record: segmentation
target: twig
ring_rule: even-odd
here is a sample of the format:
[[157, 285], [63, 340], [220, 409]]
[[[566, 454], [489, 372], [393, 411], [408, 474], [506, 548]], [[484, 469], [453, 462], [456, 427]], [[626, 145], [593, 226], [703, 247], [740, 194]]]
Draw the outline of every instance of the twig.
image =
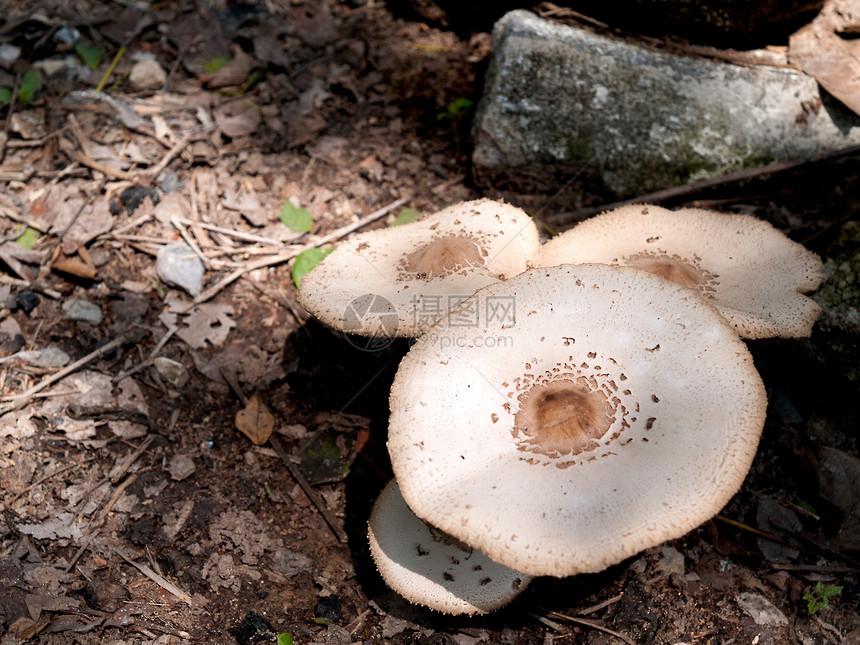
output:
[[326, 235], [319, 238], [313, 243], [301, 246], [275, 257], [256, 261], [233, 271], [224, 278], [195, 298], [186, 310], [207, 301], [245, 274], [259, 269], [277, 265], [289, 261], [304, 251], [342, 238], [356, 230], [377, 220], [407, 202], [409, 198], [401, 198], [349, 225], [340, 228]]
[[713, 518], [734, 527], [748, 532], [760, 537], [781, 545], [788, 548], [798, 548], [798, 547], [779, 537], [773, 534], [750, 526], [738, 521], [718, 514]]
[[155, 438], [155, 435], [150, 435], [142, 442], [140, 446], [131, 453], [124, 461], [116, 474], [110, 477], [110, 481], [114, 484], [122, 478], [131, 466], [149, 447]]
[[124, 180], [134, 180], [133, 176], [127, 172], [110, 167], [95, 160], [82, 151], [79, 150], [74, 152], [74, 159], [82, 165], [112, 177]]
[[345, 543], [349, 540], [346, 533], [328, 511], [323, 500], [312, 487], [301, 471], [298, 465], [294, 463], [290, 456], [283, 447], [277, 437], [273, 434], [269, 439], [270, 444], [283, 461], [292, 476], [315, 506], [322, 516], [329, 527], [340, 542]]
[[97, 86], [95, 91], [101, 93], [104, 89], [107, 82], [120, 60], [124, 55], [127, 50], [125, 46], [121, 46], [117, 52], [105, 73]]
[[281, 247], [282, 243], [274, 239], [233, 230], [203, 222], [196, 221], [181, 217], [176, 216], [171, 218], [187, 226], [196, 227], [215, 232], [244, 241]]
[[[292, 457], [285, 450], [274, 434], [269, 437], [269, 443], [285, 464], [291, 475], [320, 513], [327, 524], [339, 541], [344, 543], [348, 542], [348, 536], [333, 517], [329, 514], [324, 501], [311, 486]], [[233, 374], [222, 366], [221, 374], [236, 394], [244, 406], [248, 406], [248, 398], [242, 390]]]
[[7, 508], [11, 508], [11, 505], [21, 497], [37, 486], [63, 473], [77, 468], [96, 459], [96, 456], [91, 456], [77, 463], [69, 465], [42, 477], [30, 485], [24, 490], [18, 493], [10, 499], [6, 501]]
[[195, 242], [188, 233], [187, 229], [180, 223], [176, 217], [171, 217], [171, 223], [175, 226], [186, 243], [207, 269], [211, 268], [209, 259], [202, 252]]
[[[588, 619], [570, 616], [553, 611], [546, 612], [557, 619], [585, 626], [605, 633], [615, 637], [630, 645], [636, 645], [635, 641], [616, 631], [606, 627], [595, 621]], [[538, 619], [545, 618], [536, 614], [530, 614]]]
[[99, 517], [93, 524], [89, 534], [81, 546], [68, 564], [64, 571], [67, 573], [73, 568], [80, 558], [90, 546], [102, 527], [105, 523], [108, 515], [116, 503], [123, 492], [135, 481], [137, 474], [132, 474], [126, 481], [116, 488], [110, 499], [103, 509]]
[[623, 593], [615, 596], [602, 602], [582, 610], [578, 612], [580, 616], [585, 616], [592, 613], [601, 610], [618, 602], [623, 598]]
[[71, 374], [87, 364], [109, 352], [124, 343], [128, 338], [127, 334], [123, 334], [109, 343], [97, 349], [53, 375], [35, 385], [24, 393], [16, 397], [7, 405], [0, 408], [0, 417], [23, 406], [36, 394], [47, 387]]
[[843, 567], [827, 565], [809, 565], [784, 563], [768, 563], [772, 568], [780, 570], [837, 574], [854, 573], [860, 571], [857, 567]]
[[173, 324], [162, 337], [144, 361], [138, 365], [128, 370], [117, 375], [113, 379], [113, 383], [117, 383], [122, 380], [146, 367], [153, 362], [158, 353], [173, 335], [178, 331], [179, 327]]
[[23, 74], [18, 70], [15, 80], [7, 112], [5, 125], [2, 133], [0, 133], [0, 163], [2, 163], [5, 156], [6, 147], [11, 129], [13, 119], [12, 118], [15, 111], [17, 98], [18, 98], [19, 85]]
[[194, 606], [190, 595], [145, 565], [134, 561], [127, 556], [115, 547], [110, 547], [115, 553], [124, 559], [127, 563], [136, 568], [153, 582], [175, 596], [180, 600], [191, 606]]
[[554, 224], [566, 224], [579, 221], [589, 216], [626, 205], [644, 203], [658, 204], [663, 201], [692, 194], [698, 191], [744, 180], [794, 169], [805, 165], [829, 161], [844, 156], [848, 156], [860, 152], [860, 144], [837, 151], [819, 155], [808, 158], [774, 163], [755, 168], [747, 168], [716, 177], [660, 190], [607, 204], [578, 209], [574, 211], [558, 213], [551, 218]]
[[160, 174], [173, 160], [177, 156], [186, 148], [191, 138], [191, 133], [185, 133], [159, 162], [151, 171], [145, 174], [150, 182], [154, 181]]

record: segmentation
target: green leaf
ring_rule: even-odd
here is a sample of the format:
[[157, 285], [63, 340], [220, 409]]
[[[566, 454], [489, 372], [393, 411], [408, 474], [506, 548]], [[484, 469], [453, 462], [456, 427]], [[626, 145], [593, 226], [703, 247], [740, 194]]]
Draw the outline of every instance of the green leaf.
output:
[[280, 221], [293, 231], [298, 232], [307, 232], [311, 230], [312, 226], [312, 217], [310, 212], [306, 209], [294, 206], [288, 199], [284, 205], [279, 215]]
[[78, 43], [75, 47], [75, 50], [86, 66], [93, 70], [97, 69], [106, 53], [104, 49], [99, 47], [82, 43]]
[[293, 639], [290, 633], [281, 633], [277, 635], [277, 645], [293, 645]]
[[301, 279], [331, 252], [334, 248], [312, 248], [304, 251], [297, 256], [292, 269], [292, 278], [297, 288], [300, 288]]
[[34, 69], [30, 69], [23, 77], [19, 90], [19, 97], [24, 102], [29, 102], [33, 95], [42, 83], [42, 78], [40, 73]]
[[223, 55], [218, 55], [205, 62], [203, 67], [204, 73], [211, 74], [222, 68], [232, 60], [231, 56]]
[[394, 219], [391, 224], [391, 226], [398, 226], [413, 222], [419, 218], [421, 214], [419, 211], [408, 207], [401, 210]]
[[12, 91], [8, 88], [2, 87], [0, 90], [0, 103], [7, 104], [11, 103], [12, 97]]
[[32, 249], [38, 239], [41, 235], [39, 231], [31, 227], [27, 227], [25, 231], [17, 238], [16, 242], [25, 248]]
[[474, 105], [474, 101], [471, 100], [464, 97], [459, 97], [452, 102], [447, 109], [452, 112], [456, 114], [462, 114]]

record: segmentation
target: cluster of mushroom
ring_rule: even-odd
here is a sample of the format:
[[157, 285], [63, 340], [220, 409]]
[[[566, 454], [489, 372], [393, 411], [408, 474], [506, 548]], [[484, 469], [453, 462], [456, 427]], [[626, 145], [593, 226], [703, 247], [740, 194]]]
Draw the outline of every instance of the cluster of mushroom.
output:
[[[409, 600], [448, 613], [484, 613], [506, 604], [536, 576], [564, 576], [599, 571], [649, 547], [683, 535], [715, 515], [738, 490], [752, 462], [765, 418], [766, 394], [743, 338], [808, 336], [819, 309], [804, 293], [816, 288], [822, 277], [821, 260], [774, 228], [751, 217], [692, 210], [673, 212], [654, 206], [629, 206], [592, 218], [540, 246], [535, 225], [521, 210], [496, 202], [481, 200], [452, 207], [408, 227], [362, 234], [332, 254], [304, 278], [299, 296], [304, 306], [331, 326], [368, 335], [374, 330], [339, 322], [334, 293], [354, 299], [369, 293], [384, 296], [397, 318], [399, 335], [421, 335], [401, 363], [391, 390], [388, 446], [395, 478], [378, 499], [369, 524], [370, 549], [386, 582]], [[440, 294], [449, 306], [427, 321], [409, 314]]]

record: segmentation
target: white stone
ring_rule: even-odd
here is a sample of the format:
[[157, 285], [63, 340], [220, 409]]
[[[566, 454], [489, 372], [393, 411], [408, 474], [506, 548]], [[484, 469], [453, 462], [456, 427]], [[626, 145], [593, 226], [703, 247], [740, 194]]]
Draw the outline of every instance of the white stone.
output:
[[130, 72], [129, 79], [134, 85], [142, 89], [156, 89], [162, 87], [166, 81], [168, 75], [155, 59], [144, 59], [133, 66]]

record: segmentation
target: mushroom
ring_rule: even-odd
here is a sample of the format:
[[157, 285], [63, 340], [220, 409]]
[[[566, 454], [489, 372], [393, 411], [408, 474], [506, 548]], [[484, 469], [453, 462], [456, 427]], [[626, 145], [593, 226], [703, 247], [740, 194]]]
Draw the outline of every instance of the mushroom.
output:
[[809, 336], [821, 309], [814, 301], [802, 294], [815, 290], [823, 278], [823, 265], [818, 256], [791, 240], [770, 224], [749, 215], [727, 214], [692, 208], [671, 211], [654, 205], [630, 205], [592, 217], [546, 243], [534, 265], [541, 266], [597, 262], [641, 268], [694, 289], [713, 304], [743, 338], [754, 339], [773, 337], [793, 338]]
[[329, 255], [302, 279], [298, 300], [308, 311], [331, 327], [345, 332], [367, 336], [417, 336], [431, 326], [452, 308], [480, 288], [525, 271], [541, 247], [535, 223], [520, 209], [504, 203], [483, 199], [457, 204], [412, 223], [353, 236]]
[[385, 488], [375, 503], [369, 522], [368, 534], [371, 553], [379, 571], [388, 585], [411, 602], [448, 614], [482, 614], [496, 609], [508, 603], [527, 587], [531, 577], [498, 564], [483, 554], [417, 518], [404, 501], [396, 481], [392, 480]]
[[755, 453], [765, 417], [766, 393], [746, 346], [713, 307], [691, 290], [638, 269], [584, 264], [535, 269], [477, 292], [466, 306], [486, 311], [501, 299], [515, 297], [515, 322], [485, 318], [480, 327], [464, 330], [447, 325], [459, 314], [455, 311], [415, 343], [400, 365], [391, 390], [388, 450], [404, 499], [417, 516], [508, 567], [527, 574], [561, 576], [598, 571], [649, 547], [683, 535], [715, 515], [739, 489]]

